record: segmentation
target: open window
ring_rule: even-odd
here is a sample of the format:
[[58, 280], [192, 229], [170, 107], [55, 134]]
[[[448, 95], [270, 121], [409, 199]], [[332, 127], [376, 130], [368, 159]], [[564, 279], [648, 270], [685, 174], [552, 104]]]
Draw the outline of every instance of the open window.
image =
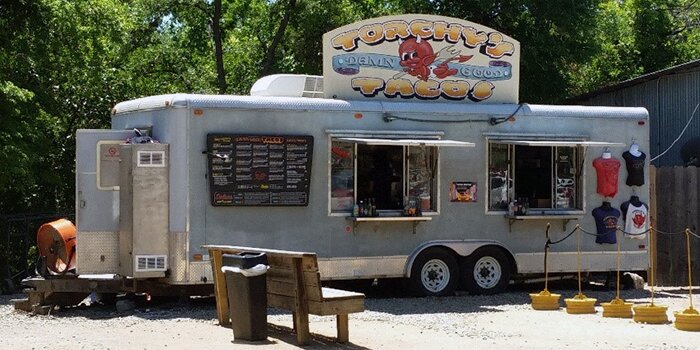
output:
[[331, 213], [352, 213], [354, 203], [364, 203], [369, 200], [376, 205], [377, 211], [386, 214], [402, 211], [409, 201], [414, 201], [423, 212], [437, 212], [438, 147], [474, 147], [473, 143], [449, 140], [431, 139], [331, 137], [330, 208]]
[[509, 202], [514, 200], [528, 204], [530, 209], [540, 214], [554, 214], [570, 212], [579, 212], [583, 210], [583, 160], [586, 147], [600, 147], [617, 146], [619, 143], [573, 140], [540, 140], [512, 139], [489, 139], [488, 158], [489, 194], [488, 211], [507, 211]]

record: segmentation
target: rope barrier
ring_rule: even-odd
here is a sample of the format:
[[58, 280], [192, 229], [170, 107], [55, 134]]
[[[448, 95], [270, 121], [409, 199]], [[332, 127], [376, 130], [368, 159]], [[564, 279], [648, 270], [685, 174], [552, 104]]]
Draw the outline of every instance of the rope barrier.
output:
[[[655, 288], [655, 271], [654, 267], [656, 258], [654, 253], [655, 233], [659, 233], [669, 235], [685, 234], [686, 238], [688, 265], [688, 271], [690, 310], [693, 310], [692, 297], [692, 274], [690, 240], [691, 235], [699, 239], [700, 236], [688, 228], [680, 232], [666, 232], [656, 229], [650, 225], [648, 229], [642, 232], [636, 233], [629, 233], [617, 226], [615, 230], [616, 239], [618, 232], [630, 236], [640, 236], [650, 232], [649, 242], [650, 246], [649, 252], [650, 256], [650, 278], [649, 283], [651, 287], [651, 302], [650, 306], [654, 308]], [[609, 234], [609, 231], [602, 234], [595, 233], [585, 230], [578, 223], [574, 229], [561, 239], [554, 241], [549, 237], [550, 223], [547, 223], [545, 234], [547, 240], [544, 247], [544, 255], [545, 291], [548, 289], [548, 252], [551, 245], [560, 243], [566, 240], [576, 233], [577, 267], [579, 296], [583, 297], [581, 281], [581, 237], [580, 232], [593, 236], [600, 236]], [[620, 278], [621, 260], [620, 262], [621, 248], [620, 239], [617, 239], [617, 254], [616, 263], [617, 267], [616, 296], [616, 300], [620, 300]]]
[[605, 233], [599, 234], [588, 231], [580, 227], [578, 228], [585, 234], [597, 237], [599, 236], [603, 236], [608, 234], [607, 232]]
[[645, 235], [650, 232], [651, 232], [651, 228], [648, 229], [642, 232], [636, 233], [626, 232], [619, 227], [616, 229], [624, 234], [624, 235], [629, 236], [641, 236]]
[[[628, 232], [617, 226], [616, 231], [618, 231], [626, 236], [642, 236], [653, 231], [653, 232], [658, 233], [665, 235], [676, 235], [685, 234], [687, 230], [689, 234], [695, 237], [700, 239], [700, 235], [693, 232], [688, 229], [681, 231], [673, 232], [668, 232], [659, 230], [655, 228], [651, 227], [644, 231], [636, 233]], [[562, 242], [570, 237], [578, 230], [579, 230], [585, 234], [596, 237], [604, 236], [610, 233], [604, 232], [606, 233], [597, 233], [589, 231], [583, 228], [578, 224], [574, 229], [561, 239], [554, 241], [550, 239], [547, 233], [547, 241], [544, 247], [548, 248], [550, 245], [554, 245]], [[549, 223], [547, 229], [549, 231]]]
[[666, 235], [673, 235], [684, 234], [685, 232], [685, 230], [673, 232], [667, 232], [659, 230], [655, 228], [650, 228], [650, 230], [654, 230], [654, 232]]
[[[572, 235], [579, 229], [579, 225], [577, 225], [572, 231], [563, 238], [559, 240], [555, 241], [550, 241], [552, 240], [548, 238], [547, 242], [546, 242], [545, 246], [547, 249], [550, 245], [557, 244], [567, 239]], [[549, 228], [549, 223], [548, 226]]]

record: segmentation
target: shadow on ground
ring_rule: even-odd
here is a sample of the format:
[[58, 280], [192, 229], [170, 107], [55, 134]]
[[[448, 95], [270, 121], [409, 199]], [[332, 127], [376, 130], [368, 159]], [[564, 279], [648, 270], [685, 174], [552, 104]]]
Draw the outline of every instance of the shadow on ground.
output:
[[[345, 283], [342, 289], [359, 291], [366, 294], [365, 309], [369, 311], [396, 315], [409, 314], [459, 313], [482, 312], [496, 312], [503, 311], [498, 307], [506, 305], [530, 305], [529, 293], [537, 293], [544, 288], [544, 283], [519, 283], [510, 285], [505, 293], [494, 295], [470, 295], [466, 292], [458, 291], [457, 295], [448, 297], [413, 297], [407, 293], [398, 281], [382, 281], [371, 285], [367, 283]], [[198, 320], [210, 320], [216, 324], [216, 306], [214, 297], [195, 297], [175, 299], [157, 298], [147, 301], [142, 295], [134, 298], [134, 309], [118, 312], [114, 303], [84, 305], [53, 310], [51, 316], [66, 319], [77, 317], [93, 319], [108, 319], [126, 317], [135, 317], [151, 320], [165, 320], [183, 318]], [[613, 299], [616, 293], [614, 288], [608, 288], [604, 284], [586, 283], [582, 285], [583, 293], [602, 302]], [[578, 282], [573, 278], [549, 282], [548, 288], [551, 292], [561, 294], [563, 299], [573, 297], [578, 291]], [[656, 289], [656, 296], [663, 298], [687, 298], [688, 287]], [[621, 291], [621, 297], [630, 300], [650, 298], [649, 289], [640, 290], [630, 289]], [[0, 306], [7, 305], [11, 306], [11, 299], [23, 298], [22, 293], [13, 295], [0, 295]], [[286, 315], [290, 312], [271, 308], [267, 311], [269, 315]]]
[[[335, 338], [328, 337], [318, 334], [312, 332], [310, 344], [303, 347], [306, 349], [355, 349], [362, 350], [367, 348], [350, 342], [346, 343], [338, 343]], [[268, 335], [269, 337], [297, 347], [296, 332], [291, 328], [274, 324], [268, 323]], [[241, 342], [235, 341], [232, 343], [251, 344], [261, 344], [256, 342]], [[273, 339], [272, 343], [276, 343]]]

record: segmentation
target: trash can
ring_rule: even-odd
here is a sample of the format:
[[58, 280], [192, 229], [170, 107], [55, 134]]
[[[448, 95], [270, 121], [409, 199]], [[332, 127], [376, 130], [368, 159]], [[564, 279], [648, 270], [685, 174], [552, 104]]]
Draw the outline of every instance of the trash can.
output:
[[228, 293], [229, 313], [233, 332], [234, 340], [245, 340], [254, 341], [267, 339], [267, 309], [266, 274], [268, 267], [266, 253], [243, 252], [238, 254], [223, 254], [222, 270], [225, 274]]

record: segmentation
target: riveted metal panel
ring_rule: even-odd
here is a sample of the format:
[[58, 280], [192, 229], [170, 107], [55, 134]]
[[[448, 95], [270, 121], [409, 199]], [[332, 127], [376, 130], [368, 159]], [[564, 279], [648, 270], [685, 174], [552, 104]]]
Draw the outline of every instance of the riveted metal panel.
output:
[[195, 262], [189, 262], [189, 278], [187, 282], [191, 284], [213, 283], [213, 277], [211, 263], [210, 261], [199, 261]]
[[358, 257], [318, 259], [319, 270], [322, 279], [327, 280], [339, 279], [374, 278], [404, 277], [403, 270], [408, 256], [378, 256], [376, 257]]
[[169, 239], [170, 274], [169, 279], [170, 282], [175, 284], [188, 281], [188, 232], [171, 232]]

